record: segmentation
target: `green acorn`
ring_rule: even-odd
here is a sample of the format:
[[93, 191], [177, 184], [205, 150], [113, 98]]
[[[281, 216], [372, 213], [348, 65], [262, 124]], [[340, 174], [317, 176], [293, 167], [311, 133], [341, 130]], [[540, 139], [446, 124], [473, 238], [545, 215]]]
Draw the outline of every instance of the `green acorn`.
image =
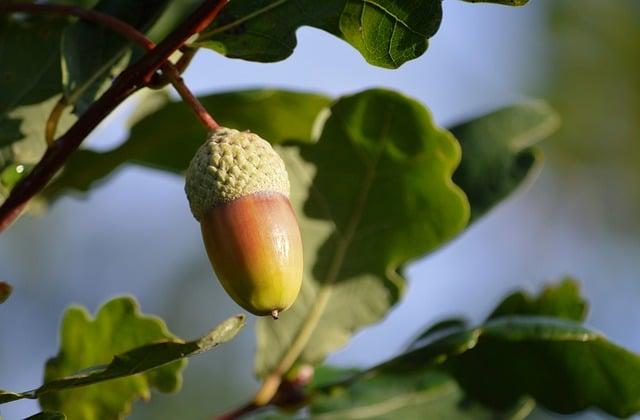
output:
[[200, 223], [205, 247], [212, 266], [226, 292], [242, 307], [255, 315], [271, 315], [275, 318], [294, 303], [301, 287], [303, 254], [301, 236], [294, 212], [289, 201], [289, 179], [283, 162], [269, 143], [255, 134], [227, 128], [220, 128], [210, 133], [206, 141], [195, 154], [187, 171], [185, 189], [193, 215]]

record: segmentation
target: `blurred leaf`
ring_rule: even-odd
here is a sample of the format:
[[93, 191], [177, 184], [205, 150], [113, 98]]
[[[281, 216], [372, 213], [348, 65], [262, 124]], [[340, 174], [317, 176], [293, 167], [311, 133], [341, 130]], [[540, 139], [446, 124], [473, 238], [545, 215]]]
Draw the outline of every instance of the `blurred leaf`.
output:
[[199, 37], [197, 44], [214, 50], [229, 57], [253, 61], [270, 62], [283, 60], [292, 54], [297, 42], [295, 32], [302, 26], [309, 26], [324, 30], [346, 41], [356, 48], [370, 64], [388, 68], [397, 68], [405, 62], [418, 57], [427, 49], [428, 41], [438, 30], [442, 17], [441, 0], [421, 0], [409, 2], [397, 0], [373, 0], [364, 2], [353, 0], [252, 0], [240, 2], [231, 2], [221, 13], [220, 17]]
[[[22, 165], [28, 167], [38, 161], [45, 150], [44, 129], [47, 118], [60, 96], [62, 90], [60, 66], [60, 37], [67, 20], [56, 18], [30, 17], [15, 18], [0, 16], [0, 171], [3, 175], [0, 191], [0, 202], [5, 197], [12, 186], [6, 183], [5, 172], [7, 168]], [[64, 114], [59, 126], [64, 129], [73, 122], [73, 118]]]
[[[231, 318], [199, 340], [186, 343], [177, 339], [167, 331], [165, 324], [161, 319], [140, 314], [137, 303], [132, 298], [122, 297], [111, 300], [102, 306], [93, 321], [83, 307], [68, 308], [63, 320], [61, 330], [61, 346], [58, 356], [47, 362], [44, 386], [20, 396], [30, 398], [39, 397], [43, 409], [60, 411], [73, 418], [91, 419], [116, 418], [130, 412], [132, 402], [138, 399], [150, 399], [151, 387], [163, 392], [175, 392], [181, 385], [181, 371], [186, 365], [185, 357], [208, 350], [220, 343], [231, 339], [244, 324], [244, 317]], [[76, 388], [104, 381], [108, 382], [88, 387]]]
[[305, 243], [305, 270], [302, 289], [296, 303], [276, 321], [258, 319], [257, 330], [258, 343], [256, 369], [259, 376], [264, 376], [274, 369], [294, 343], [304, 349], [298, 360], [302, 363], [315, 363], [347, 342], [353, 332], [380, 319], [398, 299], [404, 287], [402, 269], [405, 264], [440, 246], [464, 227], [468, 217], [468, 205], [462, 192], [451, 182], [450, 177], [459, 160], [460, 152], [457, 142], [448, 132], [435, 126], [428, 111], [418, 102], [390, 91], [370, 90], [338, 100], [332, 107], [316, 144], [301, 143], [278, 148], [287, 166], [291, 182], [291, 201], [296, 211]]
[[[128, 162], [178, 173], [184, 172], [197, 148], [204, 142], [206, 132], [192, 114], [192, 110], [180, 102], [171, 102], [133, 125], [129, 139], [118, 148], [104, 153], [85, 150], [77, 151], [66, 166], [62, 174], [53, 182], [45, 193], [48, 198], [54, 199], [68, 189], [86, 191], [97, 181], [107, 176], [122, 164]], [[280, 143], [288, 139], [309, 139], [316, 116], [331, 100], [318, 94], [271, 90], [247, 90], [215, 94], [199, 98], [205, 107], [212, 110], [220, 124], [239, 129], [250, 129], [273, 143]]]
[[467, 329], [467, 320], [460, 318], [452, 318], [440, 321], [430, 326], [423, 332], [414, 339], [408, 348], [413, 348], [425, 344], [430, 341], [452, 333], [461, 331]]
[[77, 6], [79, 6], [85, 8], [90, 8], [94, 7], [98, 0], [55, 0], [50, 3], [63, 4]]
[[[322, 388], [318, 392], [321, 397], [318, 404], [327, 403], [324, 407], [332, 410], [340, 404], [353, 409], [387, 401], [387, 406], [393, 406], [393, 402], [408, 398], [417, 390], [434, 393], [432, 381], [446, 372], [454, 377], [467, 396], [495, 410], [511, 410], [522, 406], [525, 397], [530, 396], [549, 410], [566, 414], [596, 407], [616, 416], [627, 417], [640, 410], [640, 357], [608, 341], [604, 337], [570, 321], [538, 316], [510, 316], [490, 321], [479, 327], [449, 335], [341, 382]], [[458, 418], [450, 411], [441, 418]], [[442, 383], [449, 387], [453, 386], [442, 378]]]
[[9, 297], [11, 295], [13, 288], [9, 283], [2, 281], [0, 281], [0, 304], [4, 303]]
[[435, 420], [464, 419], [523, 419], [535, 406], [530, 400], [524, 399], [509, 410], [495, 411], [486, 408], [465, 398], [464, 394], [451, 377], [435, 370], [427, 370], [418, 368], [413, 372], [404, 372], [400, 374], [383, 370], [372, 370], [348, 382], [319, 389], [313, 395], [310, 409], [314, 419], [414, 419], [425, 418], [428, 412], [428, 418]]
[[0, 389], [0, 404], [2, 404], [18, 400], [25, 398], [27, 398], [25, 395], [18, 393], [4, 390]]
[[595, 407], [615, 416], [628, 417], [640, 410], [640, 357], [608, 341], [601, 335], [585, 329], [571, 322], [541, 317], [504, 317], [490, 321], [484, 326], [475, 330], [475, 340], [468, 342], [468, 350], [455, 357], [450, 356], [444, 367], [457, 379], [461, 386], [470, 397], [494, 408], [508, 407], [524, 395], [529, 395], [546, 408], [559, 413], [568, 414]]
[[[61, 44], [64, 92], [68, 103], [75, 105], [75, 113], [80, 115], [109, 87], [112, 77], [125, 69], [129, 61], [127, 53], [131, 43], [121, 35], [104, 26], [82, 20], [78, 21], [64, 30]], [[167, 5], [167, 0], [138, 0], [133, 2], [129, 0], [100, 0], [94, 9], [117, 18], [144, 32], [153, 24]]]
[[152, 28], [148, 31], [147, 36], [156, 43], [163, 39], [192, 13], [195, 8], [200, 5], [201, 0], [171, 0], [168, 3], [164, 11]]
[[564, 1], [550, 2], [546, 10], [545, 23], [547, 33], [542, 35], [551, 45], [545, 58], [545, 67], [552, 69], [542, 81], [550, 101], [562, 116], [563, 126], [550, 144], [547, 150], [554, 177], [550, 182], [555, 188], [548, 199], [552, 201], [569, 201], [581, 211], [571, 213], [571, 222], [586, 230], [597, 224], [600, 231], [611, 230], [614, 237], [625, 236], [634, 244], [640, 230], [640, 193], [640, 140], [640, 41], [640, 3], [636, 0], [601, 1], [597, 0], [581, 0], [578, 9]]
[[[546, 285], [538, 295], [534, 296], [521, 291], [514, 292], [503, 299], [489, 316], [488, 320], [511, 315], [535, 315], [559, 318], [581, 322], [585, 320], [588, 310], [588, 305], [585, 299], [581, 296], [578, 282], [574, 279], [567, 277], [556, 284]], [[455, 318], [441, 321], [429, 327], [415, 339], [409, 348], [413, 348], [426, 344], [444, 336], [467, 329], [467, 322], [463, 319]]]
[[581, 322], [585, 320], [588, 310], [588, 305], [584, 298], [580, 296], [580, 291], [578, 282], [571, 278], [566, 278], [556, 285], [547, 285], [538, 296], [532, 296], [524, 292], [515, 292], [504, 299], [492, 313], [488, 319], [492, 319], [510, 315], [534, 315], [549, 316]]
[[48, 412], [41, 412], [27, 418], [24, 420], [65, 420], [68, 418], [63, 414], [64, 413], [47, 411]]
[[455, 126], [451, 130], [459, 141], [463, 150], [462, 160], [453, 177], [455, 183], [465, 191], [471, 204], [472, 220], [476, 219], [510, 194], [533, 172], [541, 160], [542, 155], [540, 150], [531, 146], [552, 134], [559, 127], [559, 117], [545, 102], [533, 101], [503, 108], [486, 115]]
[[[216, 346], [232, 339], [245, 324], [244, 316], [240, 315], [226, 320], [206, 335], [197, 340], [185, 342], [175, 338], [161, 339], [153, 339], [153, 343], [140, 346], [114, 356], [109, 364], [84, 368], [72, 375], [53, 379], [35, 390], [19, 393], [0, 390], [0, 404], [26, 398], [41, 398], [42, 405], [61, 404], [62, 398], [44, 397], [44, 394], [93, 384], [138, 374], [162, 367], [170, 363], [163, 372], [159, 370], [148, 372], [144, 377], [138, 376], [135, 383], [123, 381], [110, 383], [103, 387], [88, 388], [84, 394], [79, 392], [68, 394], [75, 398], [81, 395], [87, 403], [87, 396], [105, 395], [123, 385], [139, 385], [148, 389], [147, 382], [163, 392], [173, 392], [180, 384], [181, 378], [177, 376], [184, 365], [182, 359], [208, 351]], [[109, 340], [105, 334], [116, 328], [126, 331], [127, 335], [140, 333], [140, 325], [148, 324], [144, 328], [165, 330], [162, 320], [135, 314], [134, 325], [129, 321], [118, 320], [114, 325], [102, 325], [102, 331], [94, 330], [85, 335], [93, 337], [105, 335], [100, 340]], [[117, 298], [107, 303], [98, 315], [100, 318], [103, 310], [131, 312], [131, 305], [136, 303], [129, 298]], [[67, 311], [67, 317], [85, 317], [81, 323], [87, 322], [85, 310], [74, 308]], [[80, 337], [80, 341], [76, 340], [77, 347], [87, 348], [95, 346], [95, 342], [89, 342], [88, 338]], [[153, 336], [153, 331], [141, 331], [149, 336]], [[48, 368], [50, 369], [57, 359], [52, 359]], [[97, 358], [95, 353], [86, 357], [93, 359]], [[123, 318], [131, 317], [128, 313], [123, 313]], [[147, 389], [143, 392], [148, 399], [149, 393]], [[75, 400], [68, 401], [74, 407]], [[137, 312], [137, 306], [133, 306], [133, 310]], [[165, 331], [161, 331], [164, 335], [170, 335]], [[124, 337], [130, 342], [132, 337]], [[98, 355], [106, 360], [107, 356]], [[73, 353], [70, 357], [78, 356]], [[111, 310], [117, 306], [122, 307]]]

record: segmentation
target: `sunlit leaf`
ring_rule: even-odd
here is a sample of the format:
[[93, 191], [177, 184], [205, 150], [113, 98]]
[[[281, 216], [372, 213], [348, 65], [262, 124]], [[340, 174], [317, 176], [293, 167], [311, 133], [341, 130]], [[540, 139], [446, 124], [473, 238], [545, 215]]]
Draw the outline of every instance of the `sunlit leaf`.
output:
[[268, 62], [283, 60], [293, 52], [297, 42], [295, 32], [302, 26], [310, 26], [321, 29], [345, 40], [358, 50], [369, 63], [382, 67], [395, 68], [407, 61], [418, 57], [427, 49], [428, 41], [438, 30], [442, 17], [441, 0], [420, 0], [411, 2], [395, 0], [326, 0], [322, 1], [308, 0], [252, 0], [240, 2], [231, 2], [222, 12], [220, 17], [200, 37], [197, 44], [215, 50], [227, 56], [246, 60]]
[[524, 292], [515, 292], [504, 299], [490, 315], [490, 319], [497, 318], [509, 315], [532, 315], [551, 316], [580, 322], [585, 320], [588, 310], [588, 304], [580, 294], [579, 286], [576, 280], [569, 278], [565, 278], [560, 283], [546, 286], [536, 297]]
[[459, 232], [465, 226], [468, 215], [468, 204], [463, 194], [451, 181], [450, 177], [460, 158], [459, 146], [450, 133], [435, 126], [427, 110], [415, 101], [393, 92], [382, 90], [371, 90], [341, 99], [332, 106], [316, 143], [304, 143], [278, 148], [285, 161], [291, 180], [291, 201], [296, 211], [304, 239], [305, 271], [302, 290], [295, 304], [275, 322], [260, 318], [257, 328], [258, 345], [256, 368], [261, 377], [277, 366], [293, 345], [302, 347], [300, 362], [316, 362], [346, 343], [353, 332], [380, 319], [398, 299], [404, 287], [402, 269], [404, 265], [436, 248]]
[[129, 412], [133, 401], [141, 398], [149, 400], [152, 388], [162, 392], [174, 392], [181, 386], [181, 370], [187, 365], [185, 357], [208, 350], [220, 343], [231, 339], [244, 324], [244, 317], [230, 318], [203, 338], [189, 342], [181, 341], [169, 333], [162, 319], [140, 314], [137, 303], [131, 298], [124, 297], [111, 300], [101, 307], [93, 320], [84, 308], [76, 307], [68, 309], [63, 320], [61, 330], [61, 347], [57, 356], [47, 362], [44, 385], [37, 389], [20, 395], [29, 398], [39, 397], [42, 407], [47, 410], [62, 412], [72, 418], [97, 419], [118, 417]]
[[[6, 178], [6, 172], [22, 165], [23, 169], [32, 165], [40, 159], [46, 147], [44, 132], [47, 119], [51, 111], [61, 96], [60, 45], [61, 32], [68, 23], [66, 19], [39, 17], [25, 17], [19, 18], [0, 16], [0, 175], [0, 202], [6, 196], [13, 185], [13, 177]], [[62, 130], [68, 127], [74, 119], [64, 113], [59, 125]], [[19, 174], [27, 174], [25, 169]]]

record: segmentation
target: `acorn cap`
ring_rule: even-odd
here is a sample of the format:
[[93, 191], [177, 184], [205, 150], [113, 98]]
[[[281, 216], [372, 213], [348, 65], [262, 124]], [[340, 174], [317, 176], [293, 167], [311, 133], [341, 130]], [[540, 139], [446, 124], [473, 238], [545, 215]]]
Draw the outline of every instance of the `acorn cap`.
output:
[[210, 133], [208, 138], [196, 153], [187, 170], [185, 189], [192, 213], [198, 221], [202, 220], [206, 211], [216, 206], [230, 202], [247, 195], [260, 192], [276, 192], [289, 197], [290, 186], [284, 163], [268, 142], [253, 133], [222, 127]]

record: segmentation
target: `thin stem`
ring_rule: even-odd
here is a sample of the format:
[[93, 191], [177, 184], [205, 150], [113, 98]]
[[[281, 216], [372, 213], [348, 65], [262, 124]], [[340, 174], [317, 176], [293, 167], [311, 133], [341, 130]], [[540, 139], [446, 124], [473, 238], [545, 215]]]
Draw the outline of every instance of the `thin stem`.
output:
[[46, 142], [49, 147], [54, 143], [59, 121], [64, 110], [68, 106], [65, 96], [62, 96], [57, 102], [50, 114], [47, 120], [45, 127], [45, 138]]
[[163, 67], [163, 74], [165, 74], [181, 97], [194, 111], [199, 120], [205, 128], [212, 131], [220, 127], [219, 125], [208, 112], [202, 104], [192, 92], [188, 89], [178, 71], [173, 65]]
[[[110, 88], [97, 100], [87, 110], [66, 133], [57, 140], [45, 153], [33, 170], [14, 187], [9, 196], [0, 207], [0, 232], [7, 228], [34, 195], [41, 191], [95, 127], [121, 103], [129, 96], [149, 82], [159, 67], [167, 61], [171, 54], [183, 46], [192, 35], [200, 32], [212, 22], [229, 0], [205, 0], [182, 24], [153, 49], [145, 54], [140, 60], [129, 67], [115, 79]], [[2, 5], [3, 9], [11, 5]]]

